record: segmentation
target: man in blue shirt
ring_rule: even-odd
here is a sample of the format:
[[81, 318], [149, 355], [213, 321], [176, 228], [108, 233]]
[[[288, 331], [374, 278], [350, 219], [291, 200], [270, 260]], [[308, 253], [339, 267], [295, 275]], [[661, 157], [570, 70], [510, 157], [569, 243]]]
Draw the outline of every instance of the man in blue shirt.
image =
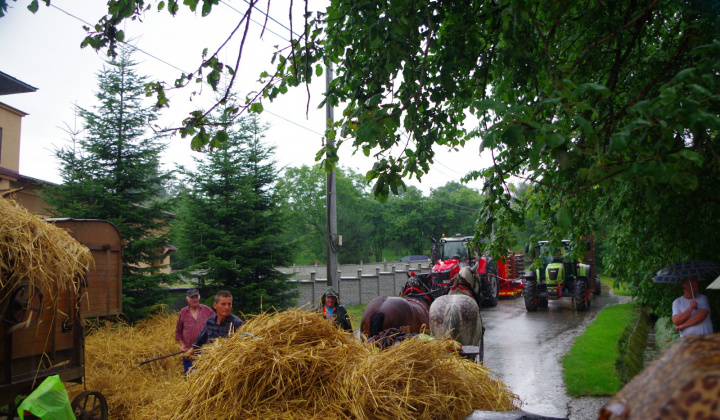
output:
[[192, 355], [194, 351], [211, 340], [221, 337], [226, 337], [231, 333], [241, 327], [244, 323], [241, 319], [231, 313], [232, 307], [232, 294], [228, 291], [220, 291], [215, 295], [213, 306], [217, 314], [206, 319], [205, 325], [194, 344], [192, 349], [186, 352]]

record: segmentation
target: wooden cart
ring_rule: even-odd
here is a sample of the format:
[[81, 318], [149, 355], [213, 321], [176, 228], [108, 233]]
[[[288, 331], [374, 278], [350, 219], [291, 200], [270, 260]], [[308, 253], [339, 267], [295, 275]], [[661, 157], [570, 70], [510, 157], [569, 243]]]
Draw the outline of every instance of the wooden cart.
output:
[[[9, 406], [9, 419], [13, 416], [17, 396], [28, 394], [46, 378], [57, 374], [67, 386], [84, 385], [84, 318], [119, 315], [121, 311], [121, 262], [123, 242], [116, 227], [107, 221], [97, 220], [49, 219], [48, 222], [64, 229], [73, 237], [91, 250], [95, 263], [78, 281], [81, 287], [77, 290], [41, 290], [27, 282], [22, 282], [10, 290], [2, 290], [0, 295], [5, 297], [0, 304], [0, 366], [0, 406]], [[71, 403], [77, 419], [108, 419], [108, 409], [106, 400], [100, 392], [85, 390], [74, 398]]]

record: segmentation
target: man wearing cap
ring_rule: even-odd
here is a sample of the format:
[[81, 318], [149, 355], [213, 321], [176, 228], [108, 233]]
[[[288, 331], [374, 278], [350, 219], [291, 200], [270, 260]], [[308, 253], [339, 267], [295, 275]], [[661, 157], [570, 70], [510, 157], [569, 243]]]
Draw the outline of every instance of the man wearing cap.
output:
[[329, 286], [326, 290], [321, 299], [323, 306], [323, 316], [327, 319], [333, 319], [335, 323], [348, 332], [352, 332], [353, 330], [350, 318], [344, 305], [339, 303], [339, 296], [333, 287]]
[[713, 327], [710, 318], [710, 307], [709, 302], [706, 296], [698, 293], [698, 280], [694, 277], [685, 277], [682, 281], [683, 296], [679, 297], [673, 302], [672, 309], [672, 321], [681, 337], [688, 335], [700, 335], [713, 333]]
[[[186, 298], [188, 305], [180, 310], [175, 332], [175, 338], [183, 352], [190, 350], [204, 327], [207, 319], [216, 314], [210, 307], [199, 303], [200, 297], [198, 289], [192, 288], [186, 292]], [[183, 362], [184, 370], [186, 374], [192, 365], [192, 360], [183, 356]]]

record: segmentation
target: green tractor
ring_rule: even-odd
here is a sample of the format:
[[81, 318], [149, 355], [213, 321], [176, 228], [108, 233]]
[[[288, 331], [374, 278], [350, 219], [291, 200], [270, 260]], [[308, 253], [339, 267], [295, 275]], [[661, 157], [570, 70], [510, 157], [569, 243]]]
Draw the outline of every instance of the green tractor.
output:
[[[592, 237], [585, 240], [586, 252], [583, 262], [571, 257], [570, 246], [570, 241], [566, 240], [561, 241], [560, 247], [552, 247], [548, 241], [539, 241], [532, 251], [532, 259], [536, 261], [534, 270], [525, 272], [525, 282], [523, 294], [527, 311], [534, 312], [540, 307], [547, 307], [549, 300], [556, 300], [564, 297], [573, 299], [573, 307], [579, 311], [585, 311], [591, 306], [591, 295], [600, 295], [601, 291], [600, 281], [596, 274], [594, 263], [594, 245]], [[528, 244], [526, 248], [526, 254], [530, 252]]]

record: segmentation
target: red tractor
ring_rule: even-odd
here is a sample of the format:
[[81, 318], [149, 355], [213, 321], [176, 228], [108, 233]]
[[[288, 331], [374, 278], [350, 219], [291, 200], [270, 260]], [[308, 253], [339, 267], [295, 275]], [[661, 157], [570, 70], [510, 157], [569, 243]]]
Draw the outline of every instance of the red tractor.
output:
[[443, 237], [438, 243], [434, 240], [432, 256], [433, 267], [432, 272], [433, 281], [436, 285], [445, 287], [449, 285], [451, 279], [457, 275], [462, 267], [470, 267], [480, 279], [481, 285], [481, 296], [476, 296], [479, 305], [486, 307], [493, 307], [497, 305], [499, 296], [499, 278], [496, 263], [489, 257], [481, 256], [477, 247], [471, 251], [469, 246], [474, 237], [458, 235], [449, 238]]

